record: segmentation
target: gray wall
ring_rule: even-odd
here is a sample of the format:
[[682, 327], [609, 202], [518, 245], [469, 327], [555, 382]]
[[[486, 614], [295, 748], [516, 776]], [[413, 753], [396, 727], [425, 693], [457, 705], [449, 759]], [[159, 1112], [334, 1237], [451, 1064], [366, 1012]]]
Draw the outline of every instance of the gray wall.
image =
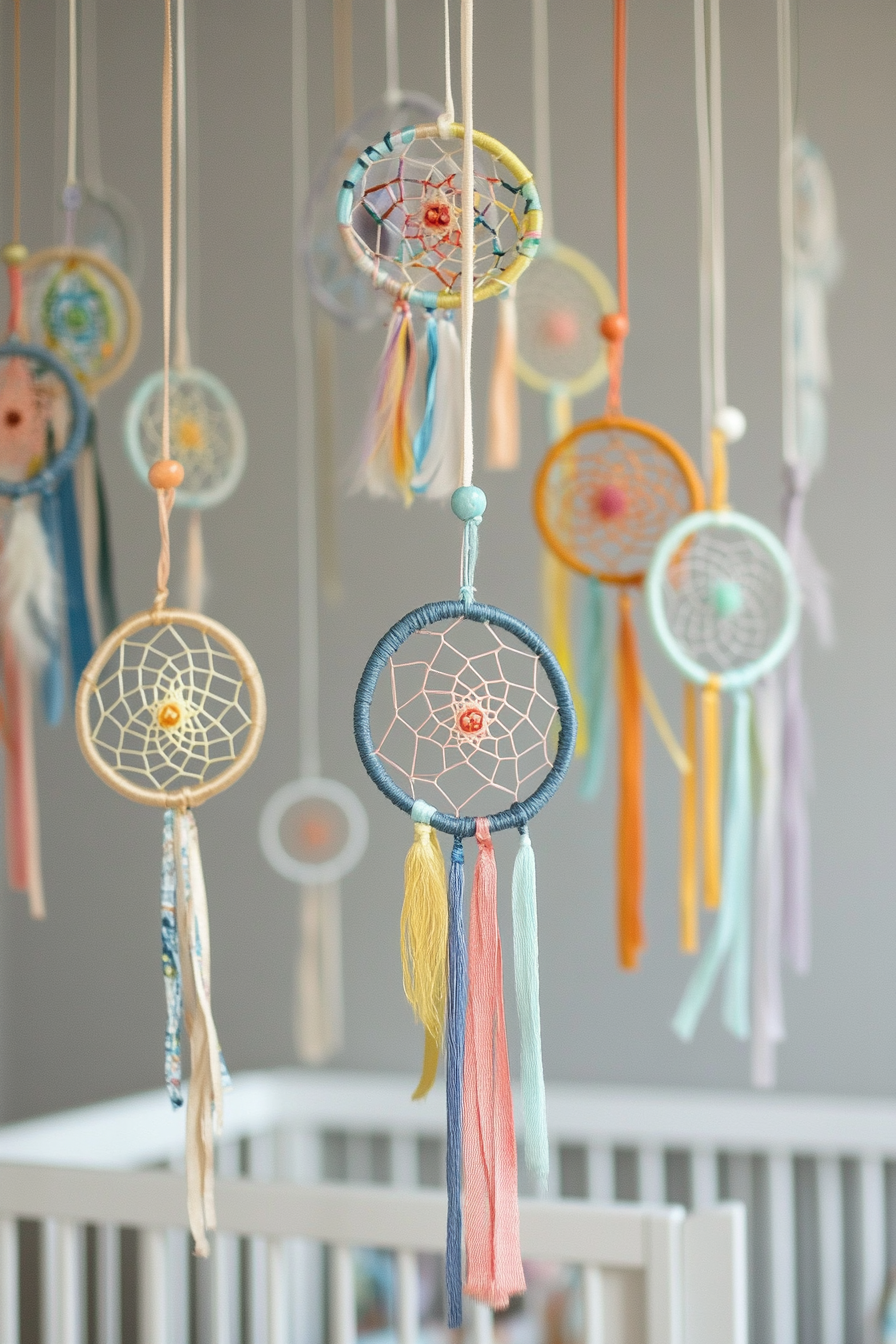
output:
[[[806, 678], [816, 730], [815, 963], [810, 979], [786, 982], [789, 1037], [779, 1056], [783, 1088], [887, 1094], [896, 1086], [894, 839], [896, 628], [892, 620], [894, 356], [896, 185], [896, 10], [888, 0], [799, 0], [799, 119], [828, 155], [838, 193], [847, 264], [832, 306], [831, 462], [812, 495], [808, 524], [834, 580], [840, 643], [830, 656], [807, 644]], [[194, 356], [232, 386], [247, 419], [252, 461], [240, 492], [207, 520], [212, 614], [225, 620], [252, 648], [267, 684], [271, 725], [257, 765], [238, 787], [203, 809], [199, 819], [212, 910], [216, 1017], [231, 1069], [288, 1064], [296, 893], [264, 864], [255, 835], [262, 802], [296, 770], [294, 391], [290, 326], [290, 17], [288, 0], [196, 2], [195, 72], [200, 142], [196, 197]], [[38, 735], [49, 921], [31, 925], [20, 896], [2, 898], [2, 1111], [7, 1119], [160, 1084], [163, 1010], [158, 951], [159, 816], [110, 794], [82, 764], [71, 724]], [[593, 806], [578, 801], [575, 777], [533, 829], [539, 863], [545, 1063], [549, 1078], [732, 1087], [747, 1083], [747, 1050], [722, 1032], [714, 1003], [692, 1046], [681, 1045], [667, 1027], [689, 969], [676, 950], [677, 785], [670, 762], [649, 738], [649, 949], [637, 976], [616, 971], [612, 911], [612, 788]], [[397, 927], [408, 825], [363, 779], [350, 735], [351, 693], [366, 654], [387, 625], [414, 604], [455, 590], [459, 533], [448, 511], [418, 503], [411, 512], [353, 497], [339, 506], [345, 602], [323, 612], [323, 736], [326, 771], [354, 786], [369, 808], [373, 838], [364, 864], [344, 885], [348, 1038], [344, 1066], [413, 1069], [421, 1045], [401, 993]], [[634, 0], [630, 23], [631, 264], [633, 329], [626, 366], [626, 406], [697, 449], [696, 185], [691, 3]], [[769, 523], [777, 522], [779, 490], [779, 336], [776, 217], [777, 130], [774, 3], [723, 3], [731, 399], [747, 413], [751, 431], [733, 457], [733, 499]], [[151, 595], [157, 540], [153, 503], [123, 460], [119, 427], [127, 394], [160, 361], [158, 108], [162, 5], [100, 0], [103, 159], [107, 179], [134, 199], [146, 225], [145, 340], [134, 370], [101, 400], [101, 435], [112, 500], [122, 610], [140, 609]], [[557, 233], [614, 272], [610, 179], [609, 3], [557, 0], [551, 3]], [[540, 404], [526, 393], [525, 470], [491, 481], [479, 577], [482, 595], [538, 624], [538, 551], [528, 506], [531, 473], [543, 447]], [[530, 156], [528, 7], [486, 0], [477, 7], [477, 123]], [[26, 240], [33, 248], [52, 241], [54, 15], [48, 3], [25, 7]], [[404, 84], [439, 94], [439, 3], [401, 0]], [[381, 340], [377, 334], [340, 339], [339, 434], [343, 458], [350, 450]], [[311, 0], [313, 127], [318, 156], [331, 136], [329, 4]], [[383, 79], [380, 0], [356, 0], [357, 106], [377, 95]], [[643, 629], [650, 675], [671, 707], [678, 693]], [[513, 840], [498, 841], [505, 934]], [[8, 45], [3, 43], [2, 135], [9, 135]], [[492, 315], [478, 321], [482, 393]]]

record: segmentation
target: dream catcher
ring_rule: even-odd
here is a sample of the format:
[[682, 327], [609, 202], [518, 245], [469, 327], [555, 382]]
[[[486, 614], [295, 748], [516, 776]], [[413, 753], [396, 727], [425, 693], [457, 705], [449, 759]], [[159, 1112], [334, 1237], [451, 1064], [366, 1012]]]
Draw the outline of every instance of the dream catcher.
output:
[[[452, 495], [452, 510], [464, 524], [460, 599], [433, 602], [408, 614], [384, 635], [368, 660], [355, 698], [354, 733], [362, 761], [379, 790], [414, 821], [414, 838], [406, 861], [401, 943], [405, 991], [425, 1032], [424, 1067], [415, 1096], [422, 1096], [433, 1084], [440, 1049], [446, 1054], [448, 1231], [446, 1262], [449, 1327], [462, 1324], [461, 1164], [468, 1295], [501, 1309], [525, 1287], [519, 1245], [515, 1141], [502, 992], [502, 950], [497, 918], [497, 876], [492, 838], [497, 831], [517, 827], [522, 839], [513, 874], [514, 961], [521, 1036], [521, 1076], [527, 1161], [541, 1183], [546, 1183], [548, 1160], [540, 1039], [534, 857], [527, 827], [560, 784], [575, 746], [575, 713], [561, 667], [542, 640], [519, 619], [475, 600], [474, 577], [479, 528], [486, 505], [484, 493], [473, 485], [471, 371], [477, 222], [476, 140], [472, 127], [472, 2], [462, 0], [463, 140], [461, 216], [461, 278], [464, 393], [462, 485]], [[463, 932], [464, 840], [475, 835], [478, 851], [471, 898], [469, 948]], [[454, 836], [448, 882], [437, 831]]]
[[[150, 470], [150, 482], [157, 493], [161, 539], [155, 599], [150, 610], [130, 617], [104, 641], [85, 670], [77, 693], [76, 718], [79, 745], [90, 766], [113, 790], [134, 801], [164, 809], [161, 891], [162, 959], [166, 995], [165, 1076], [172, 1105], [181, 1106], [181, 1029], [184, 1022], [190, 1043], [191, 1075], [187, 1106], [186, 1160], [189, 1221], [198, 1255], [208, 1256], [207, 1230], [215, 1227], [213, 1131], [221, 1132], [223, 1088], [228, 1081], [211, 1010], [208, 913], [194, 809], [235, 782], [254, 761], [265, 727], [265, 697], [259, 674], [246, 648], [228, 629], [204, 616], [166, 607], [170, 562], [168, 520], [185, 469], [170, 457], [166, 415], [161, 458]], [[167, 382], [170, 342], [170, 217], [171, 201], [172, 43], [170, 7], [166, 0], [163, 108], [164, 371]]]
[[[625, 969], [635, 969], [645, 942], [642, 912], [644, 857], [642, 705], [646, 705], [683, 776], [684, 814], [693, 808], [694, 775], [688, 750], [679, 748], [640, 667], [631, 597], [641, 586], [655, 545], [671, 524], [703, 505], [701, 480], [684, 450], [662, 430], [622, 414], [621, 388], [624, 342], [629, 330], [626, 217], [625, 89], [625, 2], [615, 0], [614, 77], [616, 137], [616, 193], [619, 307], [601, 319], [600, 331], [607, 344], [609, 379], [604, 417], [579, 424], [550, 449], [535, 480], [534, 515], [544, 541], [561, 563], [589, 578], [581, 687], [589, 751], [584, 788], [595, 793], [601, 772], [608, 684], [613, 664], [606, 651], [606, 587], [614, 587], [618, 595], [617, 648], [615, 658], [619, 732], [619, 792], [617, 834], [617, 924], [619, 964]], [[682, 889], [693, 886], [693, 857], [689, 847], [682, 852]]]
[[246, 431], [240, 409], [231, 393], [217, 377], [191, 364], [188, 329], [187, 262], [187, 199], [186, 62], [184, 0], [177, 0], [176, 76], [177, 80], [177, 262], [173, 369], [166, 388], [164, 371], [159, 371], [144, 379], [132, 396], [125, 412], [124, 434], [126, 450], [139, 479], [151, 487], [150, 467], [163, 456], [164, 414], [170, 413], [170, 454], [183, 468], [184, 478], [175, 503], [189, 510], [185, 596], [188, 610], [202, 610], [206, 584], [201, 512], [228, 500], [242, 478], [246, 459]]
[[[356, 867], [366, 849], [369, 827], [365, 810], [353, 792], [341, 782], [321, 777], [318, 641], [317, 540], [315, 446], [310, 430], [317, 401], [310, 350], [308, 298], [304, 275], [294, 273], [294, 329], [297, 389], [299, 600], [298, 718], [300, 733], [299, 778], [280, 787], [264, 807], [259, 825], [262, 851], [275, 871], [298, 886], [298, 951], [294, 991], [294, 1045], [300, 1062], [317, 1065], [331, 1059], [343, 1046], [343, 1016], [340, 882]], [[308, 142], [307, 127], [307, 40], [303, 5], [294, 6], [294, 65], [293, 174], [295, 223], [298, 228], [307, 189]]]
[[[349, 256], [374, 289], [392, 297], [394, 306], [362, 445], [362, 461], [356, 482], [374, 496], [394, 494], [410, 503], [416, 493], [439, 499], [450, 494], [458, 473], [457, 451], [462, 390], [460, 350], [452, 312], [460, 306], [462, 285], [461, 170], [463, 127], [455, 122], [450, 83], [449, 27], [446, 23], [446, 106], [437, 122], [390, 131], [382, 140], [366, 148], [347, 172], [338, 196], [337, 220]], [[542, 215], [532, 176], [515, 155], [491, 137], [472, 130], [474, 159], [470, 164], [476, 203], [475, 236], [471, 239], [474, 301], [508, 294], [537, 251]], [[425, 382], [421, 426], [412, 434], [410, 405], [418, 360], [412, 317], [414, 309], [425, 315]]]
[[[838, 277], [841, 263], [834, 192], [828, 168], [819, 150], [803, 137], [793, 138], [789, 4], [781, 0], [778, 7], [780, 102], [783, 337], [783, 448], [785, 479], [784, 540], [799, 580], [803, 600], [822, 646], [833, 644], [834, 628], [827, 579], [803, 526], [804, 510], [809, 487], [823, 464], [827, 445], [827, 391], [831, 379], [827, 332], [827, 293]], [[782, 941], [786, 956], [797, 973], [808, 973], [811, 955], [809, 822], [807, 798], [810, 771], [808, 714], [803, 700], [800, 645], [796, 643], [782, 668], [783, 723], [782, 802], [783, 879]]]
[[[753, 1014], [760, 1041], [776, 1034], [780, 1018], [780, 989], [770, 953], [780, 916], [780, 849], [775, 833], [780, 804], [780, 714], [774, 679], [767, 678], [792, 647], [800, 621], [800, 597], [794, 569], [785, 549], [767, 527], [729, 507], [727, 445], [744, 434], [743, 414], [726, 404], [720, 52], [718, 0], [710, 0], [708, 44], [702, 0], [696, 0], [697, 76], [704, 243], [702, 344], [705, 404], [711, 406], [711, 508], [679, 521], [660, 542], [650, 566], [646, 590], [650, 620], [665, 651], [690, 684], [701, 688], [703, 715], [703, 874], [706, 905], [719, 908], [714, 926], [673, 1021], [674, 1030], [685, 1040], [691, 1039], [718, 976], [724, 967], [723, 1022], [741, 1040], [751, 1035], [751, 874], [753, 847], [753, 733], [761, 761], [757, 853]], [[725, 691], [734, 698], [723, 825], [721, 821], [721, 694]]]

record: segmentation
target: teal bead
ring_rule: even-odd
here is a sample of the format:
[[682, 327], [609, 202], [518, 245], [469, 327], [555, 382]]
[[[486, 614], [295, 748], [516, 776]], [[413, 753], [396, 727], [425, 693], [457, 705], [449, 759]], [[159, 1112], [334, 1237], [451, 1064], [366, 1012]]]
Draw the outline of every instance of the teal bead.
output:
[[723, 619], [737, 614], [742, 608], [744, 599], [741, 585], [734, 580], [718, 579], [713, 586], [711, 598], [713, 607], [716, 615]]
[[478, 487], [470, 485], [458, 487], [453, 493], [451, 499], [451, 508], [456, 517], [465, 522], [483, 515], [487, 506], [487, 499], [485, 493]]

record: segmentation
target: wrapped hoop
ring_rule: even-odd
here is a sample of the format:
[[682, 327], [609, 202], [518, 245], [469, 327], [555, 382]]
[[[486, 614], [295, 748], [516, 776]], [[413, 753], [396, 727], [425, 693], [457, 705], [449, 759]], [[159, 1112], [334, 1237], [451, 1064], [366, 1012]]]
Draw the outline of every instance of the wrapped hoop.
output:
[[[521, 381], [534, 390], [546, 394], [560, 390], [572, 399], [584, 396], [605, 381], [608, 371], [606, 345], [599, 332], [600, 319], [606, 314], [617, 311], [617, 298], [613, 286], [600, 269], [585, 254], [548, 238], [541, 241], [537, 257], [518, 287], [516, 297], [520, 347], [516, 362], [516, 372]], [[551, 265], [564, 274], [567, 290], [575, 290], [566, 296], [580, 307], [588, 303], [594, 311], [588, 314], [588, 321], [593, 324], [594, 355], [587, 367], [575, 376], [567, 378], [536, 367], [537, 352], [533, 351], [527, 359], [527, 325], [535, 315], [529, 309], [538, 307], [538, 299], [529, 295], [537, 286], [542, 270], [547, 271]], [[564, 296], [562, 291], [558, 296], [561, 303]]]
[[[103, 255], [83, 248], [62, 246], [44, 249], [28, 257], [21, 268], [25, 284], [25, 307], [30, 327], [41, 334], [49, 348], [60, 353], [91, 397], [114, 382], [129, 368], [138, 348], [141, 331], [141, 310], [133, 285], [123, 272]], [[54, 308], [60, 280], [66, 272], [80, 272], [88, 277], [92, 294], [91, 309], [99, 324], [92, 342], [84, 341], [84, 327], [66, 332], [60, 321], [64, 323], [65, 299]]]
[[[703, 487], [698, 473], [686, 451], [670, 436], [651, 424], [620, 415], [609, 415], [579, 424], [549, 450], [536, 476], [533, 493], [535, 521], [545, 543], [566, 565], [580, 573], [614, 585], [639, 585], [645, 577], [648, 557], [673, 520], [703, 507]], [[582, 519], [579, 511], [590, 508], [582, 488], [582, 473], [578, 460], [578, 445], [587, 435], [632, 436], [657, 453], [657, 462], [668, 477], [663, 494], [657, 488], [657, 481], [643, 481], [641, 471], [632, 484], [651, 513], [642, 521], [639, 556], [627, 568], [617, 561], [611, 566], [598, 547], [585, 544], [578, 550], [574, 544], [576, 527], [595, 538], [617, 525], [616, 512], [609, 510], [605, 521], [599, 512]], [[608, 489], [620, 491], [622, 505], [630, 466], [624, 461], [608, 471]], [[592, 489], [602, 490], [600, 464], [593, 471]], [[629, 525], [624, 510], [617, 515], [620, 531]], [[621, 554], [624, 549], [621, 540], [612, 547]], [[559, 496], [559, 504], [554, 500], [554, 490]]]
[[[351, 259], [375, 286], [398, 300], [428, 309], [460, 307], [460, 164], [450, 160], [454, 170], [436, 173], [429, 162], [418, 180], [401, 168], [393, 179], [386, 176], [389, 160], [404, 160], [408, 147], [415, 142], [463, 141], [464, 126], [452, 122], [443, 138], [436, 123], [390, 131], [381, 142], [364, 150], [347, 174], [337, 200], [337, 221]], [[537, 252], [542, 226], [541, 207], [532, 175], [512, 151], [489, 135], [473, 130], [473, 145], [513, 179], [476, 173], [490, 189], [490, 201], [477, 207], [477, 222], [490, 240], [488, 255], [492, 261], [473, 287], [476, 301], [502, 294], [519, 278]], [[359, 222], [372, 226], [378, 237], [385, 229], [396, 236], [387, 254], [371, 246], [354, 225], [357, 211]], [[513, 247], [501, 249], [500, 226], [510, 218], [516, 227]], [[427, 270], [440, 282], [438, 288], [425, 289], [410, 276]], [[522, 199], [524, 208], [521, 218], [507, 202], [498, 203], [497, 191]], [[402, 195], [409, 185], [419, 188], [415, 209], [409, 209]], [[422, 212], [428, 202], [437, 210], [433, 224], [416, 217], [417, 208]], [[389, 216], [414, 225], [410, 237]], [[432, 254], [439, 258], [439, 266], [424, 266], [421, 259]], [[373, 185], [364, 187], [367, 174], [377, 169]], [[494, 221], [487, 217], [489, 204], [494, 204]], [[508, 250], [512, 250], [512, 259], [503, 265]]]
[[[274, 870], [287, 880], [303, 885], [321, 885], [337, 883], [355, 868], [366, 850], [369, 834], [369, 826], [366, 811], [356, 795], [346, 785], [334, 780], [316, 777], [294, 780], [284, 785], [274, 793], [265, 805], [260, 818], [259, 837], [264, 856]], [[323, 861], [302, 860], [291, 853], [283, 843], [281, 827], [290, 810], [300, 804], [321, 801], [342, 813], [345, 823], [345, 836], [337, 853]]]
[[68, 368], [45, 347], [23, 343], [14, 338], [0, 345], [0, 359], [21, 358], [44, 366], [63, 383], [68, 395], [71, 414], [71, 422], [65, 446], [45, 468], [23, 481], [10, 481], [0, 478], [0, 495], [14, 500], [30, 494], [46, 494], [56, 489], [60, 481], [71, 469], [86, 440], [89, 422], [89, 409], [81, 390]]
[[[656, 550], [646, 580], [646, 601], [652, 625], [666, 653], [686, 678], [700, 685], [708, 683], [712, 674], [717, 676], [720, 689], [730, 691], [747, 688], [776, 667], [788, 653], [798, 633], [801, 614], [801, 600], [798, 581], [790, 557], [776, 536], [765, 526], [746, 515], [727, 509], [697, 513], [683, 519], [669, 531]], [[664, 600], [664, 586], [669, 580], [670, 570], [680, 556], [680, 564], [687, 565], [689, 556], [689, 542], [708, 528], [736, 529], [760, 549], [778, 572], [782, 588], [782, 606], [779, 627], [763, 652], [740, 666], [723, 669], [718, 672], [703, 665], [685, 649], [670, 624]], [[735, 581], [723, 577], [719, 581], [731, 585]], [[738, 592], [731, 597], [740, 600]]]
[[[412, 813], [416, 800], [391, 778], [377, 754], [370, 728], [370, 708], [379, 677], [393, 655], [410, 636], [442, 621], [464, 619], [495, 626], [513, 635], [536, 657], [552, 688], [560, 726], [556, 752], [550, 770], [530, 796], [487, 818], [490, 833], [520, 827], [528, 823], [552, 797], [567, 772], [575, 744], [576, 718], [569, 686], [556, 659], [544, 641], [522, 621], [494, 607], [456, 600], [430, 603], [414, 610], [397, 623], [381, 638], [370, 657], [360, 680], [354, 703], [354, 735], [362, 763], [373, 781], [387, 798], [407, 814]], [[454, 816], [437, 811], [429, 819], [430, 825], [443, 832], [461, 838], [474, 836], [476, 829], [476, 816]]]
[[[76, 698], [75, 717], [78, 740], [85, 759], [102, 781], [129, 800], [156, 807], [181, 809], [194, 808], [231, 786], [250, 767], [260, 747], [266, 720], [266, 701], [260, 674], [245, 645], [223, 625], [198, 613], [166, 608], [135, 614], [110, 634], [93, 655], [81, 678]], [[239, 731], [223, 729], [232, 738], [244, 734], [238, 751], [222, 752], [208, 763], [230, 761], [209, 780], [200, 772], [196, 781], [177, 788], [139, 785], [127, 776], [128, 760], [141, 754], [126, 745], [129, 722], [138, 722], [137, 738], [158, 738], [156, 726], [165, 726], [160, 716], [171, 699], [186, 715], [204, 713], [204, 701], [210, 698], [221, 722], [228, 705], [223, 702], [217, 683], [225, 679], [237, 689], [233, 705], [238, 706], [240, 687], [245, 687], [248, 705], [238, 709]], [[183, 667], [175, 665], [173, 656], [143, 654], [136, 668], [124, 666], [121, 651], [133, 635], [177, 626], [186, 626], [204, 637], [206, 657], [193, 682], [188, 675], [184, 690]], [[120, 704], [133, 693], [142, 718], [131, 716], [123, 723], [128, 708], [116, 718], [115, 690]], [[144, 671], [163, 687], [163, 697], [150, 700], [141, 679]], [[117, 748], [99, 739], [99, 728], [106, 722], [120, 736]], [[188, 753], [184, 748], [170, 753], [176, 763], [168, 766], [177, 772]], [[225, 659], [231, 660], [239, 673], [239, 682], [221, 671]], [[102, 676], [117, 651], [120, 665], [106, 680]], [[131, 773], [147, 774], [149, 770], [130, 766]], [[111, 688], [105, 704], [102, 692], [107, 683]], [[129, 673], [139, 686], [126, 685]], [[153, 636], [142, 645], [152, 644]], [[168, 680], [160, 681], [163, 671]]]

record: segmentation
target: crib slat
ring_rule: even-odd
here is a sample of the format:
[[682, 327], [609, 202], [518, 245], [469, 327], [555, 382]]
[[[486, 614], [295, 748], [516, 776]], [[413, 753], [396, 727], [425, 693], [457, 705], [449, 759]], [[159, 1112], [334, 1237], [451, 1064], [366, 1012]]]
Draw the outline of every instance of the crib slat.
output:
[[718, 1201], [718, 1164], [716, 1152], [706, 1149], [696, 1149], [691, 1154], [691, 1195], [692, 1205], [695, 1210], [706, 1209]]
[[167, 1241], [165, 1230], [142, 1231], [139, 1235], [139, 1283], [138, 1294], [139, 1316], [139, 1344], [167, 1344], [167, 1314], [166, 1281]]
[[816, 1161], [819, 1227], [821, 1335], [820, 1344], [842, 1344], [844, 1325], [844, 1260], [842, 1176], [840, 1159], [823, 1156]]
[[184, 1230], [172, 1229], [166, 1233], [166, 1281], [167, 1339], [169, 1344], [188, 1344], [190, 1327], [189, 1314], [189, 1264], [188, 1235]]
[[19, 1273], [18, 1230], [16, 1222], [11, 1219], [2, 1219], [0, 1223], [0, 1344], [19, 1344]]
[[356, 1344], [357, 1334], [353, 1257], [350, 1249], [345, 1247], [332, 1247], [330, 1253], [330, 1260], [331, 1344]]
[[287, 1344], [288, 1336], [288, 1325], [284, 1247], [283, 1242], [278, 1239], [269, 1239], [267, 1243], [267, 1300], [268, 1344]]
[[[217, 1233], [212, 1247], [213, 1269], [213, 1344], [238, 1344], [240, 1337], [240, 1297], [239, 1246], [237, 1238], [230, 1235]], [[223, 1177], [237, 1177], [240, 1173], [239, 1145], [233, 1142], [219, 1145], [217, 1153], [217, 1171]]]
[[603, 1279], [602, 1271], [598, 1267], [584, 1266], [582, 1272], [582, 1286], [584, 1329], [584, 1344], [605, 1344], [605, 1325]]
[[588, 1190], [589, 1199], [595, 1202], [610, 1203], [615, 1197], [614, 1155], [612, 1148], [604, 1144], [591, 1144], [587, 1150]]
[[[535, 1189], [534, 1194], [543, 1194], [551, 1198], [560, 1198], [562, 1194], [561, 1147], [559, 1143], [551, 1142], [549, 1146], [549, 1165], [547, 1189], [543, 1191]], [[533, 1179], [532, 1181], [533, 1188], [537, 1184]]]
[[97, 1293], [97, 1332], [98, 1344], [120, 1344], [121, 1336], [120, 1232], [116, 1226], [106, 1224], [96, 1228], [97, 1244], [96, 1287]]
[[[284, 1267], [282, 1272], [286, 1281], [287, 1309], [291, 1344], [322, 1344], [325, 1331], [323, 1316], [324, 1296], [322, 1246], [312, 1241], [291, 1240], [283, 1244]], [[280, 1134], [278, 1144], [278, 1169], [285, 1179], [296, 1182], [313, 1183], [322, 1178], [322, 1144], [319, 1134], [312, 1130], [291, 1129]]]
[[665, 1202], [665, 1173], [664, 1152], [660, 1147], [640, 1147], [638, 1154], [639, 1200], [643, 1203], [661, 1204]]
[[861, 1282], [863, 1319], [869, 1323], [879, 1310], [886, 1278], [886, 1252], [885, 1165], [880, 1158], [863, 1158], [860, 1165], [861, 1203]]
[[773, 1153], [768, 1160], [769, 1216], [769, 1262], [771, 1310], [771, 1344], [796, 1344], [797, 1334], [796, 1289], [796, 1233], [793, 1159], [789, 1153]]
[[473, 1344], [494, 1344], [494, 1320], [491, 1308], [480, 1302], [472, 1302], [473, 1332]]
[[46, 1344], [81, 1344], [83, 1337], [81, 1278], [81, 1229], [73, 1223], [47, 1219], [42, 1225], [42, 1271], [43, 1337]]
[[[249, 1344], [266, 1344], [269, 1325], [267, 1317], [268, 1297], [268, 1243], [264, 1238], [252, 1237], [250, 1244], [249, 1327]], [[248, 1142], [248, 1174], [255, 1179], [270, 1180], [275, 1178], [276, 1156], [275, 1134], [269, 1133], [253, 1136]]]
[[413, 1252], [401, 1251], [396, 1255], [397, 1271], [397, 1330], [399, 1344], [417, 1344], [419, 1329], [420, 1306], [419, 1301], [419, 1283], [417, 1257]]

